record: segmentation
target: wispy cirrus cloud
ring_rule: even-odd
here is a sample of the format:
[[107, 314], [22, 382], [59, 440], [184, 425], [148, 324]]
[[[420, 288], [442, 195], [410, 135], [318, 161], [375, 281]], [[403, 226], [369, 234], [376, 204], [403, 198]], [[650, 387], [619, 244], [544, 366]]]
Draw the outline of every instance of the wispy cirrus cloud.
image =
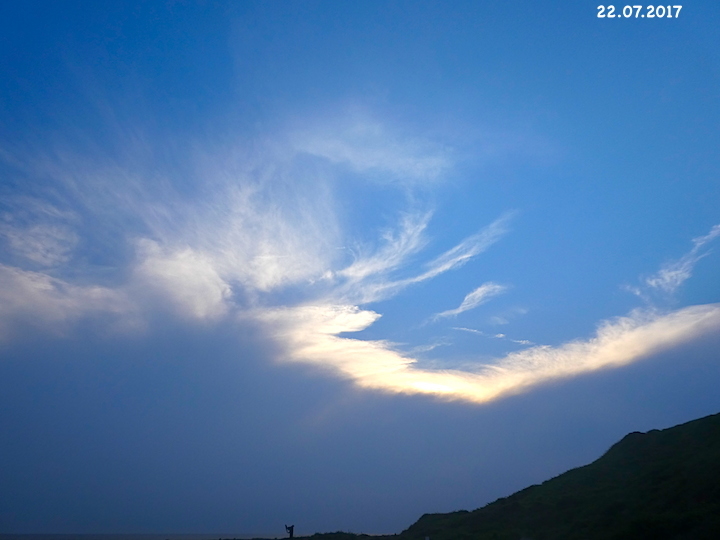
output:
[[493, 282], [487, 282], [466, 295], [461, 304], [457, 308], [440, 312], [433, 316], [433, 320], [437, 320], [442, 318], [453, 317], [472, 309], [484, 303], [491, 297], [501, 294], [507, 290], [507, 286], [498, 284]]
[[416, 278], [417, 281], [423, 281], [434, 277], [446, 271], [463, 265], [487, 249], [505, 235], [509, 230], [509, 223], [517, 213], [513, 211], [505, 214], [477, 233], [465, 239], [459, 244], [428, 263], [428, 270]]
[[11, 250], [30, 261], [46, 267], [59, 265], [69, 260], [70, 254], [78, 242], [78, 236], [70, 229], [61, 225], [35, 224], [28, 227], [19, 227], [14, 225], [6, 224], [0, 227], [0, 233], [7, 241]]
[[[67, 157], [44, 172], [66, 191], [67, 208], [46, 204], [46, 210], [21, 221], [21, 211], [12, 210], [1, 231], [12, 253], [43, 268], [0, 265], [0, 332], [9, 337], [18, 321], [35, 321], [50, 329], [65, 329], [84, 317], [105, 314], [137, 321], [145, 310], [162, 306], [184, 320], [208, 323], [229, 317], [258, 323], [284, 350], [278, 360], [307, 363], [353, 382], [361, 388], [400, 393], [418, 393], [482, 403], [555, 379], [626, 364], [720, 328], [720, 306], [713, 304], [668, 312], [639, 311], [602, 323], [594, 337], [552, 347], [535, 346], [465, 370], [422, 369], [414, 357], [388, 341], [352, 339], [343, 334], [368, 329], [382, 314], [362, 306], [390, 298], [413, 285], [434, 279], [475, 259], [508, 234], [515, 213], [510, 211], [436, 256], [427, 256], [431, 212], [415, 210], [410, 197], [401, 200], [411, 207], [398, 209], [396, 224], [386, 228], [378, 248], [357, 250], [350, 262], [343, 247], [357, 244], [342, 228], [332, 187], [337, 178], [337, 164], [343, 163], [358, 171], [380, 171], [408, 191], [416, 182], [439, 178], [451, 160], [440, 149], [402, 141], [381, 128], [364, 126], [341, 133], [336, 140], [315, 130], [315, 137], [293, 140], [288, 148], [267, 147], [198, 160], [197, 184], [183, 190], [183, 183], [159, 182], [157, 171], [143, 172], [141, 165], [113, 164], [94, 169], [76, 163], [67, 169]], [[109, 222], [113, 227], [98, 236], [106, 249], [127, 250], [131, 255], [112, 259], [123, 261], [111, 280], [94, 281], [93, 260], [78, 247]], [[670, 289], [688, 278], [705, 244], [720, 234], [717, 226], [708, 235], [694, 240], [694, 249], [674, 266], [665, 266], [647, 285]], [[441, 318], [458, 315], [505, 291], [505, 286], [489, 281], [467, 295], [459, 307], [436, 315]], [[309, 169], [303, 165], [308, 153], [320, 164]], [[79, 226], [76, 215], [93, 221]]]
[[0, 236], [5, 242], [10, 252], [30, 262], [43, 267], [57, 266], [68, 261], [79, 240], [79, 235], [73, 230], [79, 218], [72, 212], [61, 210], [49, 202], [40, 200], [35, 197], [9, 195], [4, 202], [4, 211], [0, 212]]
[[361, 173], [380, 173], [387, 181], [400, 184], [414, 184], [437, 180], [443, 176], [452, 165], [447, 149], [422, 138], [403, 136], [390, 130], [388, 126], [364, 114], [355, 114], [332, 122], [320, 123], [298, 130], [291, 138], [295, 149], [302, 152], [325, 159], [333, 163], [345, 165]]
[[[417, 142], [404, 142], [377, 123], [365, 121], [345, 125], [346, 148], [356, 152], [325, 153], [315, 144], [333, 130], [315, 129], [314, 135], [286, 148], [273, 143], [247, 152], [233, 149], [223, 154], [198, 153], [197, 169], [179, 182], [171, 182], [162, 171], [144, 169], [145, 156], [136, 162], [125, 163], [52, 152], [37, 159], [19, 158], [4, 152], [4, 159], [24, 176], [49, 178], [47, 194], [60, 192], [63, 205], [54, 206], [38, 198], [38, 211], [21, 220], [31, 206], [22, 202], [6, 213], [0, 232], [12, 252], [33, 263], [53, 268], [39, 271], [50, 283], [68, 282], [67, 274], [77, 274], [79, 258], [92, 271], [93, 262], [74, 250], [81, 238], [87, 249], [88, 240], [98, 236], [103, 243], [99, 251], [134, 252], [128, 271], [118, 268], [116, 274], [130, 276], [122, 286], [126, 294], [137, 295], [138, 305], [154, 301], [167, 303], [181, 318], [214, 320], [234, 310], [274, 301], [270, 298], [292, 287], [301, 298], [307, 285], [316, 284], [314, 294], [353, 298], [357, 302], [388, 297], [407, 285], [430, 276], [422, 276], [400, 282], [389, 276], [426, 245], [424, 233], [432, 213], [400, 210], [398, 227], [387, 229], [381, 249], [360, 252], [350, 264], [346, 264], [347, 252], [338, 248], [354, 244], [339, 228], [331, 186], [335, 173], [326, 167], [304, 168], [302, 156], [313, 151], [299, 143], [312, 141], [314, 155], [329, 164], [348, 160], [357, 170], [378, 169], [393, 177], [400, 175], [425, 178], [439, 173], [433, 164], [447, 161], [436, 148], [430, 160], [427, 147]], [[13, 310], [7, 309], [3, 316], [12, 317]], [[76, 216], [85, 216], [82, 224]]]
[[695, 264], [709, 253], [707, 251], [703, 251], [703, 247], [720, 235], [720, 224], [716, 224], [706, 235], [692, 239], [693, 246], [691, 250], [676, 261], [672, 261], [663, 265], [659, 271], [645, 280], [645, 284], [654, 289], [657, 289], [670, 294], [674, 293], [685, 281], [691, 277]]
[[404, 264], [408, 257], [418, 252], [426, 245], [427, 241], [423, 234], [431, 217], [431, 212], [421, 213], [406, 213], [402, 217], [397, 231], [387, 230], [383, 235], [384, 245], [374, 253], [359, 257], [349, 266], [336, 273], [353, 283], [357, 283], [372, 276], [384, 275]]
[[503, 333], [494, 333], [496, 334], [487, 333], [477, 329], [468, 328], [464, 327], [450, 327], [454, 330], [461, 331], [478, 335], [490, 338], [501, 339], [507, 340], [513, 343], [524, 345], [536, 345], [532, 341], [525, 339], [514, 339], [509, 337]]
[[[362, 260], [354, 263], [362, 268], [373, 267], [378, 271], [364, 274], [363, 279], [353, 280], [338, 288], [341, 299], [361, 304], [379, 301], [393, 296], [405, 288], [434, 278], [446, 272], [459, 268], [485, 251], [509, 232], [509, 223], [515, 213], [508, 212], [482, 229], [423, 265], [426, 270], [414, 276], [400, 279], [391, 279], [385, 274], [388, 268], [397, 268], [415, 249], [404, 253], [400, 250], [394, 252], [382, 250], [367, 259], [373, 263], [369, 265]], [[398, 253], [402, 254], [402, 258], [397, 259]], [[424, 224], [419, 232], [425, 228]]]

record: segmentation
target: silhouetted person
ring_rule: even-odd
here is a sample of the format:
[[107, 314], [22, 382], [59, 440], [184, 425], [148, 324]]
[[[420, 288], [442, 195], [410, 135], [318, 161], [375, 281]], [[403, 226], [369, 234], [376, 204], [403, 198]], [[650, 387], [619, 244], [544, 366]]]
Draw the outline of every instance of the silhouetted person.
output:
[[293, 538], [294, 532], [294, 525], [289, 526], [285, 525], [286, 531], [289, 535], [289, 538]]

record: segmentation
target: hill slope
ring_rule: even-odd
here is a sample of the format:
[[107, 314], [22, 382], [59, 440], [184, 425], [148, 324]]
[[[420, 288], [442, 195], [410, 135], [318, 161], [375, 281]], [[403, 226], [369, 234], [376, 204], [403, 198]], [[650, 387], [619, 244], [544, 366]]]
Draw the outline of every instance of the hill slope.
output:
[[720, 413], [663, 430], [653, 430], [647, 433], [631, 433], [610, 448], [601, 458], [589, 465], [571, 470], [540, 485], [535, 485], [472, 512], [463, 511], [446, 514], [427, 514], [398, 536], [403, 539], [460, 540], [581, 539], [586, 540], [641, 539], [720, 539]]

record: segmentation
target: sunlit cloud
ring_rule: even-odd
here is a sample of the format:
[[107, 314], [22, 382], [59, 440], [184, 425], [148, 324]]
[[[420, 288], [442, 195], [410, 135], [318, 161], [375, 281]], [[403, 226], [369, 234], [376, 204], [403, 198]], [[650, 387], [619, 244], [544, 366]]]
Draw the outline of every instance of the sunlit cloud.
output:
[[[507, 235], [516, 212], [506, 212], [454, 245], [441, 246], [430, 236], [433, 215], [410, 197], [400, 196], [394, 222], [384, 228], [374, 248], [358, 242], [341, 227], [333, 183], [338, 181], [337, 163], [359, 172], [378, 171], [401, 184], [405, 196], [414, 182], [438, 178], [452, 163], [442, 149], [416, 140], [404, 141], [379, 123], [350, 123], [341, 127], [310, 130], [281, 150], [275, 146], [197, 159], [199, 183], [187, 192], [137, 168], [122, 173], [121, 164], [108, 164], [95, 170], [81, 162], [65, 169], [68, 157], [43, 172], [64, 189], [66, 206], [42, 203], [9, 209], [2, 217], [0, 232], [14, 262], [0, 266], [0, 337], [7, 340], [20, 322], [62, 332], [87, 316], [109, 315], [118, 320], [139, 321], [145, 312], [163, 309], [189, 324], [208, 324], [230, 318], [241, 323], [260, 323], [265, 334], [273, 337], [283, 352], [276, 360], [306, 363], [352, 382], [359, 388], [395, 393], [416, 393], [481, 404], [553, 380], [627, 364], [720, 328], [720, 305], [693, 306], [673, 312], [638, 311], [601, 323], [594, 337], [554, 346], [531, 346], [531, 341], [460, 327], [456, 329], [529, 347], [489, 362], [484, 360], [463, 369], [440, 369], [442, 358], [423, 360], [437, 369], [424, 369], [414, 355], [428, 353], [448, 343], [438, 340], [428, 345], [404, 348], [388, 341], [351, 338], [345, 334], [369, 329], [381, 316], [381, 307], [366, 308], [369, 303], [378, 304], [417, 284], [435, 279], [473, 261]], [[77, 252], [89, 236], [108, 222], [114, 225], [104, 235], [113, 239], [102, 246], [127, 253], [111, 279], [99, 283], [88, 255]], [[671, 291], [688, 278], [706, 243], [720, 235], [720, 225], [696, 240], [690, 253], [646, 281], [648, 286]], [[508, 286], [488, 281], [466, 295], [458, 307], [435, 314], [435, 319], [450, 318], [473, 309], [506, 290]], [[505, 324], [523, 309], [496, 314], [494, 324]], [[79, 216], [96, 221], [80, 226]], [[308, 153], [316, 166], [304, 166]]]
[[702, 251], [703, 246], [720, 236], [720, 224], [713, 226], [706, 235], [693, 239], [693, 246], [691, 250], [679, 259], [665, 264], [661, 267], [660, 271], [646, 279], [645, 283], [652, 288], [661, 290], [667, 293], [674, 293], [685, 281], [691, 277], [695, 264], [709, 253], [706, 251]]
[[437, 320], [442, 318], [453, 317], [459, 314], [472, 309], [484, 303], [490, 298], [500, 294], [507, 290], [507, 286], [498, 284], [493, 282], [487, 282], [466, 295], [460, 306], [454, 309], [444, 311], [437, 314], [432, 319]]
[[367, 327], [379, 317], [377, 313], [352, 306], [317, 305], [265, 310], [254, 314], [256, 318], [265, 322], [267, 330], [286, 346], [286, 360], [311, 364], [348, 380], [361, 388], [393, 393], [430, 394], [440, 398], [482, 403], [523, 391], [546, 382], [628, 364], [691, 340], [704, 334], [720, 330], [720, 304], [690, 307], [666, 314], [639, 311], [601, 323], [593, 339], [573, 341], [556, 347], [538, 346], [507, 355], [491, 364], [479, 364], [475, 370], [429, 370], [418, 367], [416, 359], [404, 354], [394, 344], [384, 341], [369, 341], [337, 336], [342, 332], [356, 332]]
[[[246, 152], [234, 148], [219, 155], [198, 152], [195, 173], [201, 184], [189, 185], [191, 195], [184, 193], [182, 181], [175, 185], [155, 170], [144, 171], [141, 159], [125, 164], [64, 154], [32, 159], [3, 155], [22, 175], [52, 178], [51, 191], [61, 193], [62, 209], [38, 202], [38, 211], [21, 221], [31, 204], [19, 204], [6, 213], [0, 231], [10, 251], [34, 264], [54, 267], [45, 277], [49, 283], [72, 282], [79, 268], [73, 255], [82, 234], [85, 245], [89, 237], [101, 236], [102, 248], [133, 253], [128, 270], [103, 268], [127, 279], [119, 287], [138, 298], [137, 304], [165, 303], [177, 316], [187, 319], [216, 320], [233, 311], [278, 301], [278, 295], [291, 289], [296, 298], [311, 294], [360, 303], [390, 296], [402, 288], [465, 262], [490, 243], [482, 237], [442, 268], [402, 282], [390, 274], [407, 264], [408, 258], [418, 253], [427, 243], [424, 233], [432, 213], [401, 209], [397, 226], [386, 229], [380, 249], [356, 251], [351, 262], [341, 245], [358, 245], [340, 231], [332, 186], [334, 172], [318, 167], [308, 169], [298, 157], [311, 151], [300, 147], [280, 148], [274, 143]], [[405, 144], [378, 123], [364, 123], [344, 132], [359, 151], [345, 155], [353, 167], [379, 169], [393, 177], [401, 174], [426, 177], [437, 174], [437, 163], [448, 161], [437, 148], [431, 160], [425, 146], [416, 141]], [[340, 159], [319, 151], [315, 156], [331, 164]], [[93, 223], [73, 223], [76, 213], [88, 217]], [[83, 259], [83, 272], [92, 272], [92, 261]], [[3, 316], [11, 319], [15, 311], [7, 307]], [[303, 290], [314, 284], [313, 292]]]

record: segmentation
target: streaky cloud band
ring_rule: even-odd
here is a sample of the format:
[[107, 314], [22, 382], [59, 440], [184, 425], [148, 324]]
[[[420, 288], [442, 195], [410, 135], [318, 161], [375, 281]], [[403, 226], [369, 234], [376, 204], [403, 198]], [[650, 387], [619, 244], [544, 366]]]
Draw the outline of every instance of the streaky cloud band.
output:
[[659, 289], [670, 294], [674, 293], [685, 281], [691, 277], [695, 264], [709, 253], [706, 251], [702, 253], [701, 249], [703, 246], [720, 236], [720, 224], [716, 224], [706, 235], [699, 237], [693, 239], [693, 248], [678, 260], [664, 264], [658, 272], [645, 280], [646, 285], [654, 289]]
[[447, 310], [434, 315], [433, 320], [456, 316], [464, 312], [472, 309], [486, 302], [489, 298], [503, 293], [509, 287], [492, 282], [487, 282], [466, 295], [463, 301], [459, 307], [451, 310]]
[[556, 347], [536, 346], [508, 355], [492, 364], [478, 364], [477, 370], [430, 370], [417, 367], [417, 361], [401, 352], [393, 344], [386, 341], [367, 341], [338, 336], [345, 332], [356, 332], [368, 327], [379, 317], [377, 313], [354, 306], [316, 305], [261, 310], [253, 313], [253, 317], [265, 323], [266, 330], [286, 345], [284, 360], [310, 364], [329, 371], [351, 381], [360, 388], [406, 394], [429, 394], [444, 399], [486, 403], [508, 395], [519, 393], [546, 382], [626, 365], [720, 329], [720, 304], [708, 304], [688, 307], [668, 313], [636, 310], [625, 316], [602, 322], [593, 338], [585, 340], [575, 340]]

